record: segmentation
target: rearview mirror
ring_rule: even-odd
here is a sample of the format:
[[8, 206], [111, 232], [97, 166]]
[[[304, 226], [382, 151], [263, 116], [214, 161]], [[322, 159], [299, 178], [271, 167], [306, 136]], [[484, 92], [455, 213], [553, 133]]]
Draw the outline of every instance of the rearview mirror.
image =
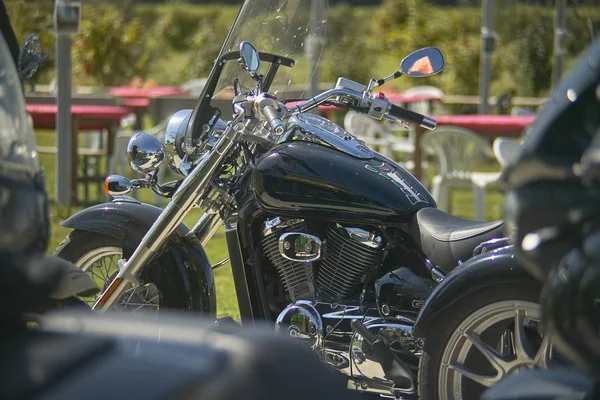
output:
[[415, 77], [424, 77], [433, 75], [443, 70], [445, 63], [442, 52], [437, 47], [427, 47], [415, 51], [404, 58], [401, 62], [401, 70], [403, 74]]
[[247, 42], [242, 42], [240, 45], [240, 56], [241, 54], [240, 63], [243, 68], [250, 72], [255, 72], [259, 69], [260, 65], [260, 60], [258, 52], [251, 43]]

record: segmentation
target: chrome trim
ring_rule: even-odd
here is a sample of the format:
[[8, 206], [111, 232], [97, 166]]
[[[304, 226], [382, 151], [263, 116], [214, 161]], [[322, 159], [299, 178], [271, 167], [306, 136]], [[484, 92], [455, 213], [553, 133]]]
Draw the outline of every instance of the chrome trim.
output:
[[228, 256], [227, 258], [214, 265], [211, 266], [211, 269], [214, 270], [229, 263], [230, 259]]
[[435, 266], [429, 259], [426, 259], [425, 262], [426, 266], [430, 271], [432, 278], [435, 282], [440, 283], [445, 277], [445, 273], [444, 273], [436, 267]]
[[496, 238], [483, 242], [476, 247], [473, 252], [473, 256], [475, 256], [498, 249], [502, 247], [508, 246], [512, 244], [512, 238], [508, 237], [502, 238]]
[[370, 99], [368, 95], [363, 99], [363, 94], [356, 91], [344, 88], [334, 88], [321, 93], [299, 105], [288, 109], [288, 115], [303, 113], [312, 109], [331, 98], [336, 97], [340, 98], [342, 101], [349, 100], [356, 106], [366, 108]]
[[285, 134], [281, 136], [281, 141], [290, 140], [313, 142], [329, 146], [357, 158], [364, 159], [370, 159], [374, 157], [374, 153], [361, 141], [337, 125], [325, 118], [310, 113], [293, 115], [288, 121]]
[[109, 175], [105, 180], [105, 187], [108, 194], [113, 197], [118, 196], [123, 196], [129, 193], [133, 190], [133, 186], [128, 178], [118, 175]]
[[321, 252], [322, 244], [321, 239], [316, 236], [300, 232], [289, 232], [281, 235], [279, 241], [279, 251], [282, 257], [288, 260], [300, 262], [309, 262], [319, 260], [321, 257]]
[[218, 213], [204, 213], [193, 228], [191, 230], [189, 234], [195, 236], [202, 246], [206, 246], [209, 241], [211, 240], [214, 235], [221, 227], [223, 223]]
[[324, 332], [323, 327], [323, 323], [320, 315], [315, 308], [310, 302], [300, 301], [289, 305], [278, 315], [274, 329], [278, 332], [286, 331], [289, 336], [299, 340], [304, 343], [308, 344], [313, 350], [318, 352], [322, 349]]
[[268, 236], [277, 230], [294, 225], [305, 221], [302, 219], [293, 219], [283, 220], [279, 217], [275, 217], [275, 218], [265, 221], [264, 225], [263, 234], [264, 236]]
[[116, 196], [113, 196], [112, 201], [113, 202], [124, 202], [140, 204], [141, 202], [138, 200], [130, 196], [124, 195], [120, 195]]
[[382, 238], [376, 234], [365, 230], [360, 228], [345, 227], [338, 224], [338, 228], [345, 230], [349, 237], [351, 239], [369, 247], [376, 249], [381, 248], [382, 244]]
[[419, 125], [422, 127], [429, 130], [434, 130], [437, 126], [437, 121], [434, 119], [427, 116], [423, 116], [423, 120], [421, 124]]
[[442, 282], [445, 278], [445, 274], [437, 268], [435, 267], [434, 266], [431, 270], [431, 274], [433, 279], [438, 283]]

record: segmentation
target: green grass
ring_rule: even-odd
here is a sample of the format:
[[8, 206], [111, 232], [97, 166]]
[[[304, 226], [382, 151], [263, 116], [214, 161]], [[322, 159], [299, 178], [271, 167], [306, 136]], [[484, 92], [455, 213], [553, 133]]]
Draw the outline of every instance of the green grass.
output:
[[[239, 311], [233, 283], [230, 264], [227, 264], [215, 271], [215, 276], [217, 295], [217, 311], [219, 316], [229, 315], [239, 320]], [[62, 209], [53, 204], [51, 209], [52, 219], [52, 235], [48, 250], [51, 254], [58, 245], [69, 234], [70, 229], [61, 227], [60, 223], [66, 218], [81, 210], [85, 206], [73, 206], [68, 209]], [[465, 218], [473, 218], [473, 200], [471, 192], [467, 190], [463, 190], [454, 192], [452, 206], [452, 213]], [[228, 257], [228, 253], [223, 230], [220, 230], [206, 248], [209, 260], [214, 264]], [[501, 218], [503, 196], [499, 193], [490, 191], [487, 196], [486, 220], [495, 220]], [[55, 155], [41, 155], [41, 161], [46, 173], [49, 194], [52, 200], [55, 195]], [[39, 146], [52, 146], [55, 142], [55, 132], [39, 131], [35, 134]], [[194, 225], [202, 215], [202, 211], [194, 208], [183, 221], [190, 227]], [[138, 197], [142, 202], [152, 203], [155, 195], [149, 190], [138, 191]], [[497, 165], [489, 165], [487, 169], [498, 169]], [[104, 202], [103, 197], [99, 197], [96, 203]], [[83, 194], [82, 188], [78, 191]]]

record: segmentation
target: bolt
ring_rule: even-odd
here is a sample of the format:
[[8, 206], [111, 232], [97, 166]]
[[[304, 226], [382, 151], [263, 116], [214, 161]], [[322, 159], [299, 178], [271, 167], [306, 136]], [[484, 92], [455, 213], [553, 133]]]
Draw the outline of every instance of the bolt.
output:
[[288, 241], [287, 240], [284, 244], [284, 248], [285, 250], [289, 250], [291, 246], [290, 242]]
[[364, 390], [368, 389], [368, 385], [365, 381], [361, 381], [360, 385], [363, 390]]
[[305, 250], [308, 252], [312, 252], [312, 243], [307, 243], [305, 246]]
[[386, 304], [382, 304], [381, 307], [381, 312], [384, 316], [388, 316], [390, 313], [390, 309], [388, 305]]
[[331, 334], [333, 331], [333, 327], [330, 325], [329, 324], [326, 328], [326, 330], [327, 334]]

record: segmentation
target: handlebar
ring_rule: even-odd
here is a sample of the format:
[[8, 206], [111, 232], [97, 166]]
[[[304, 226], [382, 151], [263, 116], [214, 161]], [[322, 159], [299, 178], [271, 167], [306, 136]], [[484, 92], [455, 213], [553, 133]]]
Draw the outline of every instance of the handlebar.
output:
[[275, 108], [269, 105], [264, 105], [262, 108], [262, 113], [269, 123], [275, 134], [280, 135], [284, 133], [284, 125], [281, 119], [279, 113], [275, 109]]
[[[288, 109], [288, 113], [293, 114], [307, 111], [315, 107], [333, 97], [348, 98], [357, 103], [354, 107], [360, 111], [368, 114], [377, 119], [384, 118], [397, 122], [409, 121], [429, 130], [434, 130], [437, 125], [437, 121], [429, 117], [406, 109], [389, 102], [386, 98], [375, 96], [371, 98], [368, 92], [360, 93], [350, 89], [341, 87], [337, 87], [321, 93], [314, 97], [309, 99], [300, 105]], [[372, 115], [370, 111], [370, 104], [376, 100], [387, 102], [387, 110], [383, 113], [378, 113], [378, 115]]]
[[437, 121], [431, 118], [396, 105], [391, 102], [388, 111], [389, 115], [396, 118], [409, 121], [419, 125], [423, 128], [430, 130], [434, 130], [437, 125]]

